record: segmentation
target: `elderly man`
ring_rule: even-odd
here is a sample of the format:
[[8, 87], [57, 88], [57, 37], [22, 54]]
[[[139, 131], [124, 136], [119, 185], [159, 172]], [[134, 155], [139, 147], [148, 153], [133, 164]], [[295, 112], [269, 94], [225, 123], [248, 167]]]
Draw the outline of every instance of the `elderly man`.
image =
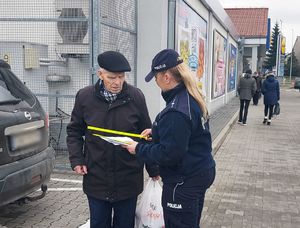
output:
[[[120, 52], [108, 51], [98, 55], [98, 63], [100, 67], [98, 73], [99, 81], [94, 85], [88, 86], [82, 89], [77, 93], [74, 107], [72, 113], [71, 120], [67, 128], [67, 142], [71, 167], [78, 174], [83, 175], [83, 189], [88, 198], [90, 213], [90, 220], [91, 228], [109, 228], [113, 227], [120, 228], [134, 228], [134, 222], [137, 196], [143, 191], [143, 170], [144, 164], [138, 161], [135, 156], [128, 154], [125, 149], [120, 146], [116, 146], [105, 141], [98, 137], [93, 136], [93, 132], [87, 129], [88, 125], [104, 128], [133, 133], [140, 133], [145, 129], [151, 127], [151, 123], [143, 94], [140, 90], [126, 83], [125, 78], [125, 73], [131, 70], [130, 66], [127, 60]], [[155, 166], [146, 168], [151, 177], [159, 175]]]

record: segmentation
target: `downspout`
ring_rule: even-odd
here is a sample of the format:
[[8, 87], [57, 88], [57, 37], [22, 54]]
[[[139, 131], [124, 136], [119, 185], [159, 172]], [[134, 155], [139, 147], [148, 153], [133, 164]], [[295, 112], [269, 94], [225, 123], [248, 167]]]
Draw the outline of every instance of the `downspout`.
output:
[[101, 36], [99, 35], [100, 27], [100, 10], [99, 12], [100, 7], [100, 3], [98, 3], [102, 1], [94, 0], [90, 0], [90, 6], [89, 27], [89, 47], [90, 53], [89, 57], [90, 67], [90, 84], [94, 84], [98, 79], [97, 74], [98, 63], [97, 62], [97, 57], [100, 51]]
[[168, 34], [167, 47], [171, 49], [175, 49], [175, 36], [176, 18], [176, 0], [169, 0], [168, 5]]

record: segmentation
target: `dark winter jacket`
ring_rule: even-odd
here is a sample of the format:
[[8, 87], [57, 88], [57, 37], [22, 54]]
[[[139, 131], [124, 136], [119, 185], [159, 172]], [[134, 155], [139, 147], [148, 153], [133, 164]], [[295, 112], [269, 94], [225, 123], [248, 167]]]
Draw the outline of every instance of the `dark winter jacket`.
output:
[[[67, 143], [69, 152], [69, 156], [72, 168], [78, 165], [86, 165], [89, 173], [83, 177], [83, 190], [88, 195], [102, 200], [117, 201], [137, 196], [143, 190], [143, 168], [144, 164], [120, 146], [115, 146], [105, 141], [98, 137], [92, 135], [92, 133], [100, 133], [87, 130], [87, 125], [104, 128], [135, 133], [141, 133], [144, 129], [149, 128], [151, 124], [143, 93], [138, 89], [125, 83], [121, 92], [113, 103], [109, 104], [100, 93], [99, 82], [94, 86], [88, 86], [82, 89], [77, 93], [74, 108], [72, 112], [71, 120], [67, 128]], [[153, 177], [159, 174], [154, 168], [153, 170], [148, 170]], [[108, 135], [103, 132], [102, 135]]]
[[280, 90], [278, 81], [275, 79], [274, 75], [268, 75], [266, 79], [264, 81], [262, 85], [262, 92], [264, 96], [264, 104], [267, 105], [275, 105], [280, 99]]
[[256, 86], [256, 82], [254, 78], [252, 78], [250, 74], [246, 73], [244, 77], [241, 77], [238, 86], [238, 91], [240, 99], [241, 100], [251, 100], [251, 99], [255, 93], [257, 88]]
[[136, 152], [139, 159], [147, 162], [151, 162], [155, 164], [159, 164], [161, 177], [164, 182], [172, 181], [176, 182], [188, 177], [192, 177], [216, 165], [211, 154], [212, 149], [211, 146], [212, 145], [211, 136], [209, 129], [209, 124], [203, 117], [201, 109], [196, 101], [188, 92], [183, 83], [180, 85], [169, 91], [163, 93], [163, 96], [167, 104], [166, 108], [158, 114], [152, 128], [152, 133], [153, 143], [139, 143], [136, 148]]

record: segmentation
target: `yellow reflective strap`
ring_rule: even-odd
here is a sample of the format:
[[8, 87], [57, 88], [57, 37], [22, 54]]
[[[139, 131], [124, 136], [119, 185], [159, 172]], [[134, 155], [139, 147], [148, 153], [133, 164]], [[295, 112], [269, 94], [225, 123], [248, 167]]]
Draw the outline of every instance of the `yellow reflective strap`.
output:
[[137, 134], [125, 132], [114, 130], [102, 128], [91, 126], [87, 126], [87, 129], [97, 131], [109, 133], [114, 134], [126, 136], [133, 137], [142, 138], [147, 140], [147, 137], [143, 136], [139, 134]]

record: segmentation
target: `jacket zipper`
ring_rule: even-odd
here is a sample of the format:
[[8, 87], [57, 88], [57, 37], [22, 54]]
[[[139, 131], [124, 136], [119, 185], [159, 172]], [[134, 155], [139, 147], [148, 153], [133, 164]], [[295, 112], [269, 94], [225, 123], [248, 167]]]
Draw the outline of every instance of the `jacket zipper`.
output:
[[[114, 195], [115, 191], [116, 187], [116, 153], [115, 146], [112, 152], [113, 152], [113, 190], [114, 192], [112, 194]], [[109, 111], [115, 108], [119, 107], [128, 103], [130, 99], [131, 98], [128, 98], [119, 104], [115, 106], [111, 105], [114, 103], [109, 103], [107, 114], [108, 116]], [[116, 117], [116, 113], [113, 114], [113, 117], [112, 119], [114, 120], [112, 122], [114, 125]], [[116, 128], [114, 127], [116, 126], [112, 126], [112, 129]], [[113, 197], [113, 198], [114, 199], [116, 197]]]

